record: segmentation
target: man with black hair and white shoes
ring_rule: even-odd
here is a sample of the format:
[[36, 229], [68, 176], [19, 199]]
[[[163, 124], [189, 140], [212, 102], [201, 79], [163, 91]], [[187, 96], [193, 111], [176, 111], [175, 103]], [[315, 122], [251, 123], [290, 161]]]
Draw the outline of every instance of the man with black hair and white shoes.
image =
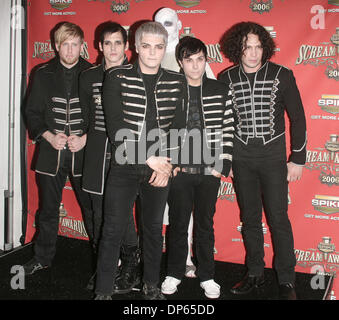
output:
[[[197, 274], [206, 297], [217, 299], [220, 295], [220, 287], [214, 280], [214, 235], [213, 220], [221, 176], [228, 176], [231, 167], [233, 143], [233, 113], [225, 85], [221, 82], [206, 77], [205, 70], [207, 59], [207, 52], [205, 44], [199, 39], [187, 36], [181, 39], [176, 50], [176, 57], [185, 75], [187, 86], [184, 108], [185, 120], [185, 130], [177, 164], [171, 184], [169, 196], [169, 220], [167, 276], [161, 286], [162, 294], [174, 294], [185, 273], [187, 250], [187, 229], [190, 219], [191, 212], [193, 212], [193, 237], [196, 250], [195, 255], [197, 259]], [[181, 119], [178, 115], [174, 121]]]

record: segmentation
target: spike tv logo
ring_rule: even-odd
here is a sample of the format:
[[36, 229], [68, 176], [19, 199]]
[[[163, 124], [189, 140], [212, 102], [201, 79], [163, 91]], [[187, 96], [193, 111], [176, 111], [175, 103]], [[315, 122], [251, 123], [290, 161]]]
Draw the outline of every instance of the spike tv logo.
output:
[[200, 4], [200, 0], [175, 0], [176, 4], [179, 6], [185, 7], [186, 8], [190, 8], [196, 6]]
[[324, 236], [321, 242], [318, 243], [317, 248], [312, 248], [305, 250], [299, 249], [295, 249], [295, 253], [298, 266], [305, 267], [310, 267], [316, 265], [323, 265], [324, 269], [330, 273], [335, 272], [335, 270], [339, 269], [339, 254], [336, 250], [335, 244], [332, 241], [331, 237], [327, 236]]
[[339, 186], [339, 143], [337, 134], [331, 134], [329, 140], [325, 144], [325, 148], [317, 148], [314, 150], [307, 150], [306, 157], [306, 162], [305, 167], [311, 171], [316, 170], [320, 170], [320, 174], [319, 178], [321, 183], [330, 186]]
[[[267, 234], [268, 229], [264, 222], [262, 222], [262, 231], [264, 235]], [[237, 225], [237, 231], [241, 233], [242, 231], [243, 224], [241, 221], [238, 227]]]
[[335, 33], [331, 36], [330, 41], [324, 42], [317, 46], [313, 45], [306, 44], [302, 44], [299, 49], [299, 56], [296, 60], [295, 64], [298, 65], [302, 64], [305, 65], [312, 65], [317, 67], [324, 65], [326, 66], [325, 75], [330, 79], [339, 80], [339, 64], [338, 60], [339, 44], [339, 27], [337, 27]]
[[335, 94], [322, 94], [317, 104], [320, 109], [325, 112], [330, 114], [313, 114], [309, 117], [313, 120], [330, 120], [328, 121], [336, 120], [334, 121], [339, 120], [339, 114], [338, 117], [339, 111], [339, 95]]
[[339, 95], [331, 94], [324, 94], [320, 97], [322, 98], [318, 100], [318, 106], [324, 111], [332, 114], [336, 114], [339, 113]]
[[327, 215], [335, 214], [339, 213], [339, 197], [335, 196], [321, 195], [315, 195], [313, 199], [312, 200], [312, 205], [314, 208], [316, 210]]
[[56, 9], [57, 10], [63, 10], [67, 8], [72, 4], [72, 0], [50, 0], [49, 2], [52, 8]]
[[[268, 31], [272, 39], [273, 37], [273, 39], [277, 38], [277, 33], [274, 28], [274, 26], [265, 26], [263, 27], [267, 30], [265, 31]], [[279, 52], [280, 50], [280, 48], [276, 47], [274, 50], [274, 51]]]

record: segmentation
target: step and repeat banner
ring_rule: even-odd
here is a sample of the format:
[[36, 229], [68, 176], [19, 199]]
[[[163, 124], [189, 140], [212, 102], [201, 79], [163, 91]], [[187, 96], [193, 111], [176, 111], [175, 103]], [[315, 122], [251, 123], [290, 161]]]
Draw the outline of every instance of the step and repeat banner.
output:
[[[289, 214], [294, 232], [297, 272], [313, 273], [318, 272], [316, 280], [309, 285], [315, 290], [322, 285], [321, 275], [334, 274], [334, 285], [329, 291], [328, 298], [335, 300], [339, 292], [339, 190], [339, 6], [339, 0], [195, 0], [30, 0], [28, 4], [28, 69], [29, 73], [38, 65], [46, 62], [55, 55], [50, 38], [50, 32], [57, 23], [64, 21], [70, 21], [81, 26], [85, 33], [85, 48], [82, 56], [92, 63], [96, 62], [98, 55], [97, 46], [94, 42], [96, 26], [108, 20], [117, 21], [126, 28], [142, 20], [152, 20], [158, 8], [167, 7], [174, 9], [182, 23], [181, 33], [193, 35], [204, 41], [208, 49], [208, 62], [215, 76], [231, 64], [221, 53], [219, 42], [222, 35], [233, 24], [242, 21], [254, 21], [266, 27], [277, 44], [276, 54], [272, 60], [293, 70], [303, 101], [306, 115], [308, 132], [307, 161], [301, 181], [289, 184]], [[221, 180], [215, 218], [215, 260], [244, 264], [245, 253], [241, 233], [241, 225], [235, 192], [231, 178]], [[59, 234], [80, 239], [88, 239], [79, 208], [69, 182], [67, 182], [60, 208], [60, 221]], [[33, 142], [28, 139], [28, 201], [29, 209], [26, 238], [26, 242], [31, 241], [35, 231], [35, 215], [38, 208], [38, 195], [34, 173], [30, 168], [35, 146]], [[266, 267], [272, 267], [273, 251], [269, 227], [263, 214], [262, 228], [265, 237]]]

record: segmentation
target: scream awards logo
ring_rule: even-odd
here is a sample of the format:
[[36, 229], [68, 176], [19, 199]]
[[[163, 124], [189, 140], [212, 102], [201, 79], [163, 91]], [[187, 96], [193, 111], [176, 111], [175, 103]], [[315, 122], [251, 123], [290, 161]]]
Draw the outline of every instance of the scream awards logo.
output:
[[217, 44], [208, 44], [206, 45], [207, 49], [207, 53], [208, 63], [222, 63], [223, 61], [222, 55], [220, 49], [220, 44], [216, 43]]
[[316, 248], [311, 248], [307, 250], [295, 249], [295, 253], [297, 261], [297, 265], [303, 267], [310, 267], [316, 265], [323, 265], [324, 269], [331, 274], [335, 272], [335, 271], [339, 269], [339, 252], [336, 252], [335, 244], [331, 243], [332, 239], [328, 236], [324, 236], [321, 241]]
[[313, 151], [307, 150], [305, 167], [310, 170], [320, 170], [320, 174], [319, 178], [322, 184], [326, 184], [329, 186], [339, 186], [339, 143], [337, 134], [331, 134], [329, 140], [325, 144], [325, 148], [317, 148]]
[[227, 181], [220, 180], [220, 185], [217, 197], [220, 200], [227, 200], [233, 202], [234, 202], [236, 198], [235, 193], [233, 186], [233, 184]]
[[[50, 40], [46, 40], [45, 42], [37, 41], [34, 42], [33, 47], [33, 53], [32, 58], [39, 59], [47, 60], [51, 59], [55, 57], [55, 52], [52, 45]], [[82, 52], [80, 53], [81, 57], [87, 60], [89, 59], [88, 45], [87, 42], [84, 42], [84, 48]]]
[[88, 237], [84, 224], [84, 222], [80, 220], [76, 220], [74, 217], [68, 216], [67, 210], [64, 208], [64, 204], [62, 202], [59, 208], [59, 233], [62, 235], [77, 238], [88, 238]]
[[325, 42], [318, 46], [316, 46], [305, 44], [301, 45], [299, 49], [299, 56], [296, 60], [295, 64], [298, 65], [302, 64], [306, 65], [310, 64], [315, 66], [326, 65], [325, 75], [330, 79], [339, 80], [339, 67], [338, 63], [339, 41], [339, 27], [336, 28], [336, 33], [333, 34], [330, 39], [330, 42]]
[[34, 42], [34, 48], [32, 58], [37, 58], [45, 60], [48, 60], [54, 57], [55, 56], [55, 52], [51, 44], [51, 42], [52, 41], [48, 40], [44, 42], [40, 42], [38, 41]]
[[[208, 63], [221, 63], [223, 62], [223, 58], [221, 53], [220, 44], [218, 43], [214, 44], [206, 44], [207, 51], [207, 55]], [[186, 36], [196, 37], [195, 36], [193, 32], [192, 34], [192, 28], [190, 27], [183, 27], [183, 32], [180, 36], [180, 39]]]

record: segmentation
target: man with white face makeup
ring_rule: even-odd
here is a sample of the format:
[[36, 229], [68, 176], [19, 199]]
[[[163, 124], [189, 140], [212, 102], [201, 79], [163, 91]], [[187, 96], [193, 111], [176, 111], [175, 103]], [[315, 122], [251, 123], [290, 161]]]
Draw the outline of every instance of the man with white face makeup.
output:
[[[161, 23], [164, 26], [168, 33], [168, 44], [166, 49], [166, 53], [162, 61], [161, 66], [164, 68], [175, 71], [179, 71], [180, 67], [176, 60], [175, 55], [175, 50], [177, 45], [179, 41], [179, 33], [182, 28], [182, 23], [179, 19], [176, 11], [170, 8], [162, 8], [155, 14], [154, 21]], [[206, 64], [206, 74], [208, 78], [216, 79], [213, 72], [207, 62]]]
[[[184, 77], [175, 72], [165, 70], [160, 67], [162, 59], [166, 51], [167, 37], [167, 32], [161, 24], [156, 22], [149, 22], [141, 25], [137, 30], [135, 36], [135, 44], [138, 58], [136, 63], [114, 68], [106, 72], [103, 88], [103, 102], [107, 133], [113, 148], [111, 166], [105, 189], [104, 221], [101, 241], [99, 247], [96, 288], [96, 300], [110, 300], [112, 294], [122, 238], [132, 212], [135, 201], [138, 195], [141, 201], [140, 216], [143, 246], [143, 297], [148, 300], [165, 300], [158, 286], [162, 253], [162, 228], [163, 216], [169, 189], [169, 180], [172, 170], [171, 159], [166, 156], [167, 152], [166, 141], [176, 111], [181, 110], [183, 85]], [[159, 147], [152, 149], [156, 143]], [[151, 140], [150, 136], [156, 138]]]

